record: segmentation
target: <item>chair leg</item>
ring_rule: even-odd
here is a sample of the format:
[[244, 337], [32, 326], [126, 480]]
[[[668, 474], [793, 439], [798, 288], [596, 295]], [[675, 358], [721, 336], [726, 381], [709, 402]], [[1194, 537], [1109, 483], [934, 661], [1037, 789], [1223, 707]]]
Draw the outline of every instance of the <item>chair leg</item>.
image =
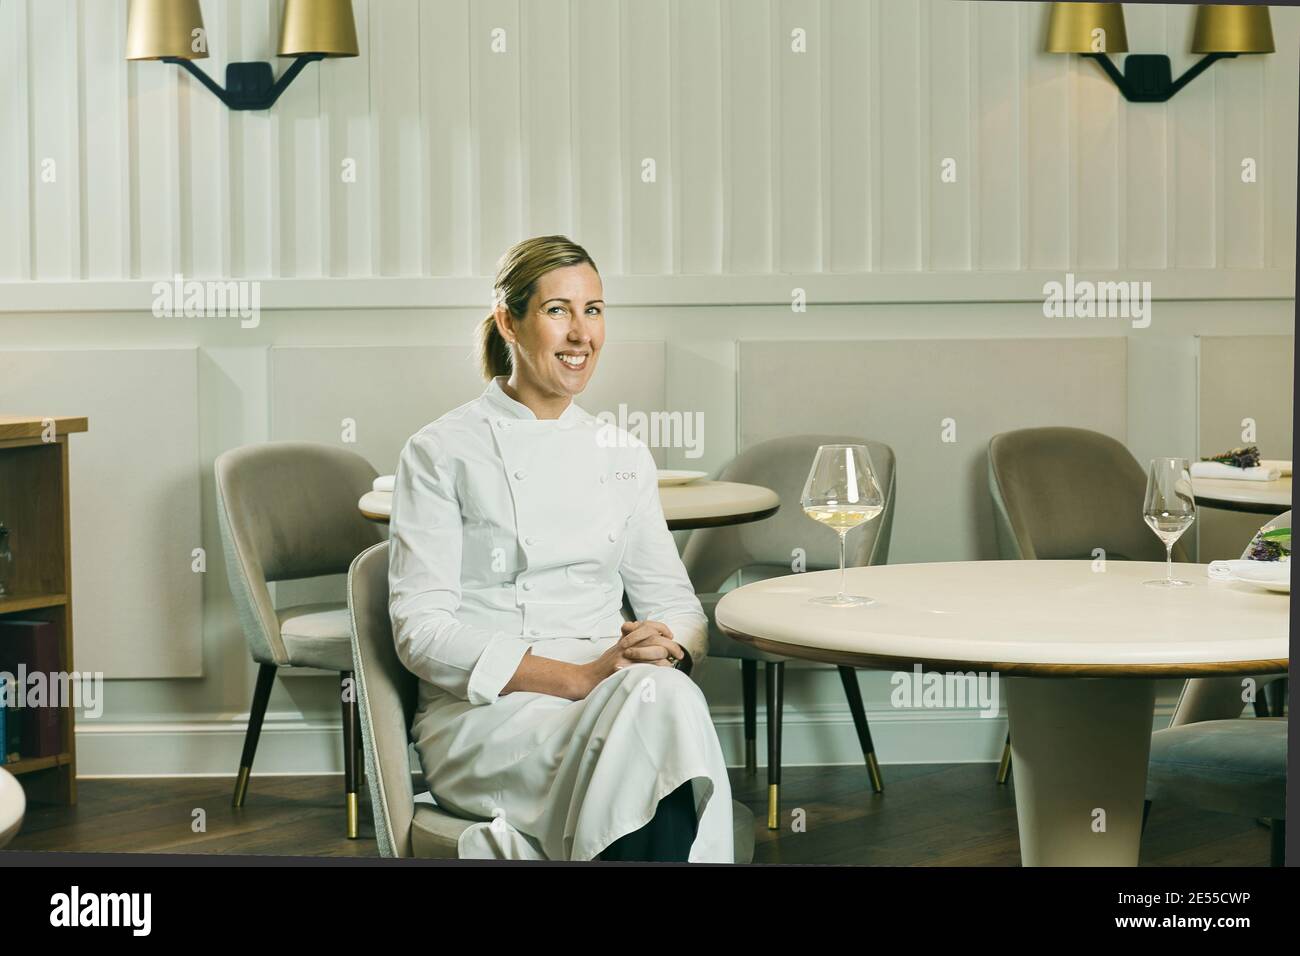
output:
[[1277, 717], [1285, 716], [1286, 695], [1289, 688], [1289, 678], [1283, 677], [1266, 684], [1260, 696], [1265, 696], [1268, 701], [1269, 716]]
[[997, 772], [996, 781], [998, 785], [1002, 785], [1006, 783], [1010, 769], [1011, 760], [1010, 733], [1008, 729], [1005, 740], [1003, 752], [1000, 760]]
[[855, 668], [839, 664], [838, 668], [857, 734], [867, 767], [873, 789], [877, 793], [883, 792], [883, 784], [871, 736]]
[[772, 830], [778, 829], [780, 775], [781, 771], [781, 729], [784, 662], [765, 662], [768, 748], [768, 828]]
[[1270, 855], [1270, 867], [1284, 867], [1285, 843], [1285, 820], [1274, 818], [1271, 822]]
[[1255, 718], [1266, 718], [1270, 716], [1270, 709], [1266, 695], [1267, 687], [1260, 687], [1253, 702], [1253, 709]]
[[757, 774], [756, 742], [756, 725], [757, 661], [742, 658], [742, 686], [745, 754], [745, 770], [747, 775]]
[[258, 744], [261, 730], [277, 670], [277, 665], [264, 663], [259, 668], [252, 705], [232, 801], [232, 806], [236, 808], [242, 807], [246, 796], [251, 769]]
[[358, 790], [358, 769], [357, 752], [359, 740], [359, 717], [352, 672], [344, 671], [341, 675], [341, 692], [344, 753], [344, 777], [347, 813], [347, 838], [356, 840], [359, 831]]

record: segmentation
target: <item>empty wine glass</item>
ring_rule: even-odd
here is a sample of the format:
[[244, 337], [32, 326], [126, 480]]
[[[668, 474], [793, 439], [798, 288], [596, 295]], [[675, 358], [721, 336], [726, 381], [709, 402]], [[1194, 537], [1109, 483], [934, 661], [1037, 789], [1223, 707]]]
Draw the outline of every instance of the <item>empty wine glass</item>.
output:
[[845, 594], [846, 535], [848, 531], [879, 516], [883, 510], [883, 496], [873, 471], [866, 446], [860, 444], [819, 446], [801, 497], [802, 508], [810, 518], [835, 530], [840, 537], [840, 585], [838, 594], [812, 598], [810, 602], [840, 607], [862, 606], [876, 603], [872, 598]]
[[1151, 461], [1144, 504], [1144, 519], [1165, 545], [1167, 553], [1167, 573], [1165, 579], [1144, 582], [1148, 587], [1192, 587], [1191, 582], [1174, 579], [1172, 575], [1172, 546], [1193, 523], [1197, 514], [1187, 458], [1156, 458]]

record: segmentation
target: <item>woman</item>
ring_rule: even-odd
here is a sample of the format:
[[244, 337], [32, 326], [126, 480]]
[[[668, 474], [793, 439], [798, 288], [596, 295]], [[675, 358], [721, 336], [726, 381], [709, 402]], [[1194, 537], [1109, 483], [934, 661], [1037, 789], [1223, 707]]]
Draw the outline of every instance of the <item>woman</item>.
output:
[[[581, 247], [558, 235], [517, 243], [498, 263], [494, 310], [480, 326], [480, 363], [488, 385], [482, 395], [420, 430], [404, 446], [397, 470], [390, 528], [390, 611], [399, 658], [421, 681], [412, 737], [434, 799], [450, 813], [484, 821], [468, 828], [458, 842], [461, 858], [591, 860], [638, 859], [734, 863], [730, 788], [722, 753], [703, 695], [687, 674], [707, 650], [707, 623], [661, 513], [655, 464], [646, 445], [574, 404], [595, 370], [605, 337], [603, 291], [594, 263]], [[626, 622], [621, 612], [624, 589], [639, 620]]]

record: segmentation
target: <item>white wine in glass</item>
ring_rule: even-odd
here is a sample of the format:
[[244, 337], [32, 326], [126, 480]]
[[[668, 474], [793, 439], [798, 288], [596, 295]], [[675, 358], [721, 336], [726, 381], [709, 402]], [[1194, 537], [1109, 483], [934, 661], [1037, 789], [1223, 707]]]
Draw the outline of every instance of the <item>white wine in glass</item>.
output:
[[1172, 547], [1195, 521], [1196, 509], [1187, 459], [1180, 458], [1158, 458], [1151, 461], [1144, 504], [1144, 520], [1166, 547], [1167, 557], [1167, 573], [1164, 579], [1144, 582], [1146, 586], [1168, 588], [1192, 587], [1191, 582], [1174, 579], [1172, 575]]
[[884, 499], [873, 471], [866, 445], [827, 445], [818, 447], [801, 499], [804, 511], [810, 518], [836, 531], [840, 539], [840, 585], [838, 594], [813, 598], [810, 602], [840, 607], [862, 606], [876, 603], [869, 597], [845, 594], [846, 535], [849, 531], [879, 516], [883, 512]]

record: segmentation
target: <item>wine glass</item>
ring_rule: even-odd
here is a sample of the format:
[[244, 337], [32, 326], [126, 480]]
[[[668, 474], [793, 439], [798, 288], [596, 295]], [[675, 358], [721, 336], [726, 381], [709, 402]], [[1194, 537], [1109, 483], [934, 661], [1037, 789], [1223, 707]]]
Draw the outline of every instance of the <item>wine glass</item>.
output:
[[1151, 460], [1144, 504], [1144, 519], [1165, 545], [1167, 553], [1167, 573], [1165, 579], [1143, 582], [1149, 587], [1192, 587], [1191, 582], [1174, 579], [1172, 575], [1172, 546], [1193, 523], [1197, 515], [1187, 458], [1157, 458]]
[[840, 537], [840, 585], [838, 594], [812, 598], [810, 602], [840, 607], [862, 606], [876, 603], [872, 598], [845, 594], [846, 535], [848, 531], [879, 516], [883, 510], [883, 496], [873, 471], [866, 446], [859, 444], [837, 444], [819, 446], [801, 496], [802, 508], [810, 518], [835, 530]]

